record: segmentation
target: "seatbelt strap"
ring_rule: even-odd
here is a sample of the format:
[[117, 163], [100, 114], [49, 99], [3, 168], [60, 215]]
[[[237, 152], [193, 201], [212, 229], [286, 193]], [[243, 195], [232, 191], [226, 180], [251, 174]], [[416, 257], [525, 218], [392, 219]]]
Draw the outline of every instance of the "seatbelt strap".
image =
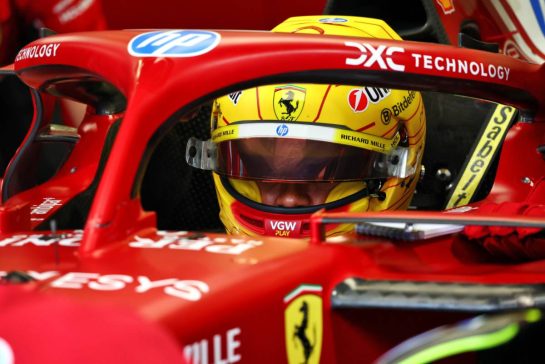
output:
[[496, 156], [502, 144], [510, 125], [515, 118], [517, 113], [515, 108], [506, 105], [498, 104], [481, 130], [480, 135], [473, 147], [472, 152], [466, 160], [461, 173], [455, 183], [447, 200], [446, 210], [448, 209], [466, 205], [470, 202], [477, 191]]

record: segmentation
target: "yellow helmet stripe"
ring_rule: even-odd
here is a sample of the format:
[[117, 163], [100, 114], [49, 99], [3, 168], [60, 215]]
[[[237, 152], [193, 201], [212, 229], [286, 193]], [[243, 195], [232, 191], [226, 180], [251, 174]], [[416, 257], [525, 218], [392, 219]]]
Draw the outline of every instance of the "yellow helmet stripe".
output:
[[382, 153], [387, 153], [396, 148], [400, 140], [400, 136], [398, 132], [390, 139], [364, 133], [332, 127], [303, 123], [274, 123], [268, 122], [264, 123], [254, 122], [249, 123], [233, 124], [220, 127], [212, 132], [212, 141], [217, 144], [225, 141], [249, 138], [287, 138], [302, 139], [329, 142], [370, 150]]

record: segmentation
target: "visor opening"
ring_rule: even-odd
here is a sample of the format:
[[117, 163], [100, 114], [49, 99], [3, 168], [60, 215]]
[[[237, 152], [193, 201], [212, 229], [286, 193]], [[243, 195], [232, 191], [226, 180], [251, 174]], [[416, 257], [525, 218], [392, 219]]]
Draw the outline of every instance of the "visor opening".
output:
[[311, 214], [321, 209], [329, 210], [338, 208], [366, 197], [370, 196], [369, 189], [365, 188], [353, 194], [332, 202], [317, 205], [301, 207], [283, 207], [266, 205], [252, 200], [239, 193], [231, 184], [226, 176], [220, 175], [220, 180], [223, 186], [228, 193], [237, 200], [246, 205], [259, 211], [270, 213], [294, 215], [297, 214]]

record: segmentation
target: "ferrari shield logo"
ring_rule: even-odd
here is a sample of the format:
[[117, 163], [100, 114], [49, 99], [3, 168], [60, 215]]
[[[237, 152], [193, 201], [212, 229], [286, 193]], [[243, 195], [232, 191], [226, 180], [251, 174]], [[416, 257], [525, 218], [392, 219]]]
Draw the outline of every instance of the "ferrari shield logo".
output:
[[276, 87], [274, 91], [273, 103], [274, 103], [273, 107], [276, 116], [278, 120], [295, 121], [300, 115], [305, 101], [306, 93], [306, 89], [291, 85]]
[[322, 295], [322, 287], [315, 285], [302, 285], [288, 295], [284, 298], [285, 308], [285, 338], [287, 358], [289, 364], [316, 364], [320, 363], [323, 330]]

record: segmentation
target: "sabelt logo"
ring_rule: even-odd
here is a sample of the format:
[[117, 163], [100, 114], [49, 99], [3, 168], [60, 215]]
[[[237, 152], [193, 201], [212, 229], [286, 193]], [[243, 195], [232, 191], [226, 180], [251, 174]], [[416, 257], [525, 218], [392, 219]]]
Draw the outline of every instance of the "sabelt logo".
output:
[[388, 47], [384, 45], [380, 45], [375, 48], [375, 47], [367, 43], [360, 43], [348, 41], [344, 45], [358, 49], [362, 54], [356, 58], [346, 58], [346, 64], [349, 65], [359, 66], [360, 65], [366, 68], [371, 68], [376, 64], [381, 69], [386, 70], [388, 69], [401, 72], [405, 72], [405, 66], [397, 63], [393, 60], [392, 56], [397, 53], [405, 53], [404, 49], [400, 47]]
[[447, 209], [469, 204], [471, 200], [478, 188], [483, 177], [488, 170], [504, 138], [513, 119], [516, 115], [516, 109], [509, 106], [498, 104], [496, 108], [489, 119], [485, 129], [464, 170], [451, 195], [447, 204]]

